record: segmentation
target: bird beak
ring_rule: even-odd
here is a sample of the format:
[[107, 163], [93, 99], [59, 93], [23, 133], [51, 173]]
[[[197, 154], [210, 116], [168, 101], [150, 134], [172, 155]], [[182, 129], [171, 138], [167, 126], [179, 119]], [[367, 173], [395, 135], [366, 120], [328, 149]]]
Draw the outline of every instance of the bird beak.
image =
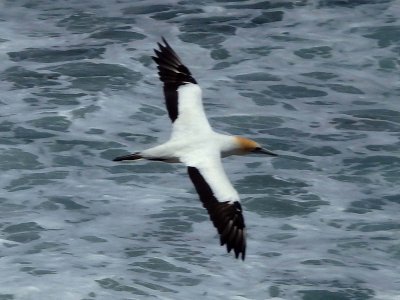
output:
[[253, 152], [255, 153], [264, 154], [272, 156], [277, 156], [279, 155], [275, 153], [270, 151], [271, 150], [268, 150], [264, 148], [258, 148], [260, 149], [255, 149]]

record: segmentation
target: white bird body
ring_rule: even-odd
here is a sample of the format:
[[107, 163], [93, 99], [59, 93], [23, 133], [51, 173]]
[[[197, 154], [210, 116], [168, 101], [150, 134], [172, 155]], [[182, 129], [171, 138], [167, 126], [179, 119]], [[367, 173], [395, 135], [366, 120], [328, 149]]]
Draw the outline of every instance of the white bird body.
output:
[[245, 227], [239, 195], [230, 182], [222, 166], [221, 157], [245, 154], [251, 152], [257, 152], [272, 155], [276, 154], [262, 148], [257, 142], [241, 137], [217, 133], [211, 128], [203, 108], [201, 89], [187, 68], [182, 63], [177, 55], [163, 38], [164, 46], [159, 44], [160, 51], [155, 50], [157, 57], [152, 57], [158, 65], [160, 79], [164, 84], [164, 91], [168, 113], [173, 123], [171, 137], [167, 142], [149, 149], [115, 158], [115, 161], [144, 159], [175, 163], [184, 163], [188, 168], [189, 175], [203, 203], [220, 235], [221, 245], [226, 244], [229, 253], [233, 248], [237, 259], [241, 253], [241, 259], [245, 259], [246, 241]]

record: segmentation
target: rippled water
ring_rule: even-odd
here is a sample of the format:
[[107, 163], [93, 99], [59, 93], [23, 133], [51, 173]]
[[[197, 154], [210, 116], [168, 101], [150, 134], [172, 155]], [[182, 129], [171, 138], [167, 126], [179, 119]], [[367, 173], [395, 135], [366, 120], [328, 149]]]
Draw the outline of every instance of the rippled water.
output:
[[[377, 1], [316, 0], [312, 1], [48, 1], [10, 0], [0, 2], [0, 89], [0, 168], [1, 176], [0, 207], [0, 299], [189, 299], [333, 299], [400, 299], [400, 150], [399, 70], [400, 38], [400, 6], [397, 0]], [[248, 254], [245, 262], [237, 261], [220, 246], [214, 229], [201, 205], [183, 166], [149, 162], [118, 164], [111, 161], [115, 156], [154, 145], [169, 137], [169, 122], [162, 101], [162, 90], [150, 55], [161, 36], [166, 36], [204, 88], [205, 106], [211, 122], [217, 130], [251, 137], [281, 155], [277, 158], [253, 157], [232, 157], [224, 160], [226, 170], [242, 198], [248, 230]]]

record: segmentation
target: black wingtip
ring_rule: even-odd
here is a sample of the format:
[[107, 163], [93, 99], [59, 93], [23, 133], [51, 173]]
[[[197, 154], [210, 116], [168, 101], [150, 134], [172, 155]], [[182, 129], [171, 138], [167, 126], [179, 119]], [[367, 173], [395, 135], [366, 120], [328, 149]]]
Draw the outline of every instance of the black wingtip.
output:
[[246, 243], [246, 228], [242, 212], [242, 208], [239, 201], [229, 202], [231, 201], [220, 202], [216, 199], [214, 193], [197, 168], [193, 167], [188, 167], [188, 173], [204, 206], [208, 212], [211, 220], [219, 233], [221, 246], [226, 245], [226, 249], [229, 254], [234, 249], [234, 257], [237, 259], [241, 258], [244, 262], [245, 259]]
[[243, 262], [245, 260], [246, 248], [244, 248], [242, 252], [241, 258]]
[[170, 83], [170, 88], [176, 89], [178, 86], [183, 85], [188, 83], [192, 83], [197, 84], [196, 80], [192, 77], [191, 73], [187, 67], [182, 63], [178, 55], [169, 44], [164, 37], [161, 37], [163, 45], [157, 41], [158, 49], [154, 49], [155, 56], [151, 57], [156, 63], [158, 67], [159, 71], [160, 79], [167, 87]]

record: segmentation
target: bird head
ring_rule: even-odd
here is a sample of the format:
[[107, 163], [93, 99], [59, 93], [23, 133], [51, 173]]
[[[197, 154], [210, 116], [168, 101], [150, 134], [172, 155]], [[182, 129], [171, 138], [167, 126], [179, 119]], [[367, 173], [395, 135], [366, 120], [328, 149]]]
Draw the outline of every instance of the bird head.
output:
[[239, 147], [239, 151], [243, 154], [247, 154], [251, 153], [262, 154], [273, 156], [279, 156], [275, 153], [271, 152], [271, 151], [264, 148], [258, 143], [250, 139], [244, 138], [245, 137], [236, 136], [236, 141]]

